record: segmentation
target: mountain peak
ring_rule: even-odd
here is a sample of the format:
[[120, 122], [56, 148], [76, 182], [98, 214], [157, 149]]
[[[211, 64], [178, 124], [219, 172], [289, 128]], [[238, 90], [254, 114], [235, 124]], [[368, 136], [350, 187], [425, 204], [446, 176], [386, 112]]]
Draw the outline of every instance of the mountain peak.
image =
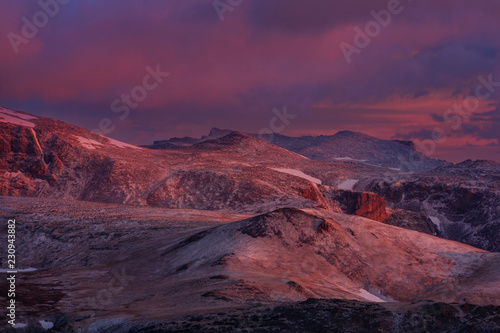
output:
[[251, 140], [255, 139], [255, 138], [245, 133], [238, 131], [234, 131], [230, 133], [224, 136], [224, 137], [233, 138], [249, 139]]
[[219, 147], [220, 148], [224, 147], [241, 145], [244, 142], [249, 142], [253, 143], [260, 142], [264, 143], [263, 141], [257, 138], [251, 136], [242, 132], [237, 131], [233, 131], [228, 134], [221, 137], [217, 137], [213, 139], [209, 139], [195, 144], [192, 146], [195, 148], [200, 148], [204, 149], [209, 148], [215, 148]]
[[234, 131], [227, 129], [222, 129], [215, 127], [213, 127], [210, 131], [208, 137], [215, 138], [224, 136]]
[[393, 140], [391, 141], [396, 142], [403, 145], [410, 147], [412, 151], [414, 151], [416, 150], [416, 146], [414, 142], [409, 140], [399, 140], [395, 139], [397, 140]]
[[361, 137], [370, 137], [372, 136], [363, 133], [349, 130], [343, 130], [338, 132], [333, 136], [344, 136]]
[[342, 135], [353, 135], [362, 134], [362, 133], [349, 130], [342, 130], [338, 132], [335, 134]]

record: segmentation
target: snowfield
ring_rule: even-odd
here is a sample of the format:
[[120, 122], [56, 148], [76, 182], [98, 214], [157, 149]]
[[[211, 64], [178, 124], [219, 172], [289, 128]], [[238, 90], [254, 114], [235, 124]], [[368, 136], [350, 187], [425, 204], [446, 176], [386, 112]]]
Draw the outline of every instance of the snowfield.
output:
[[335, 157], [337, 158], [333, 158], [333, 160], [338, 161], [349, 161], [360, 162], [362, 163], [368, 161], [365, 159], [356, 159], [349, 157]]
[[343, 181], [337, 185], [337, 188], [345, 190], [353, 190], [354, 185], [359, 181], [355, 179], [348, 179]]
[[429, 217], [434, 224], [440, 229], [442, 228], [441, 226], [441, 222], [439, 218], [434, 216], [429, 216]]
[[78, 136], [75, 136], [75, 137], [79, 142], [82, 145], [86, 148], [92, 150], [93, 150], [103, 145], [101, 143], [94, 140]]
[[380, 303], [382, 302], [386, 302], [386, 301], [370, 293], [367, 290], [363, 289], [359, 289], [360, 293], [358, 295], [366, 299], [367, 301]]
[[310, 176], [299, 170], [293, 169], [286, 169], [276, 168], [272, 168], [273, 170], [284, 173], [299, 177], [305, 179], [319, 185], [323, 184], [321, 180], [314, 177]]
[[12, 271], [21, 272], [33, 272], [38, 270], [34, 268], [28, 268], [26, 269], [0, 269], [0, 273], [7, 273]]
[[43, 329], [48, 330], [53, 328], [54, 324], [53, 322], [42, 320], [39, 321], [39, 322]]
[[137, 149], [141, 149], [143, 148], [133, 145], [129, 144], [116, 140], [109, 138], [105, 138], [110, 141], [109, 142], [110, 144], [120, 148], [126, 148]]
[[[79, 142], [81, 144], [86, 148], [90, 150], [93, 150], [99, 147], [103, 146], [103, 144], [97, 141], [79, 136], [75, 136], [76, 138]], [[109, 144], [119, 148], [120, 148], [143, 149], [140, 147], [129, 144], [116, 140], [102, 136], [103, 138], [107, 139]]]
[[35, 127], [35, 123], [30, 122], [26, 120], [39, 119], [36, 117], [27, 115], [0, 107], [0, 122], [2, 122], [29, 127]]

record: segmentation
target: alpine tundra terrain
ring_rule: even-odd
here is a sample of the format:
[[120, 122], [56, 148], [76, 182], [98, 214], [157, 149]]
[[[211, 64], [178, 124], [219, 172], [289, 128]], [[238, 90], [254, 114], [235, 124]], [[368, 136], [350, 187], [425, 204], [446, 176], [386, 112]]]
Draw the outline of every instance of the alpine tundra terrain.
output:
[[[264, 137], [232, 131], [214, 129], [204, 138], [171, 139], [140, 147], [113, 140], [60, 121], [0, 108], [0, 219], [16, 219], [17, 277], [16, 307], [18, 328], [10, 328], [2, 321], [6, 332], [189, 332], [282, 332], [498, 332], [500, 326], [500, 210], [499, 200], [500, 164], [488, 161], [466, 161], [455, 165], [419, 154], [412, 143], [377, 139], [360, 133], [344, 131], [333, 136], [292, 138], [278, 135]], [[6, 305], [8, 285], [2, 281], [0, 299]], [[6, 256], [1, 257], [2, 273], [7, 269]], [[7, 227], [3, 227], [0, 236], [7, 240]], [[7, 253], [6, 242], [1, 241], [3, 253]]]

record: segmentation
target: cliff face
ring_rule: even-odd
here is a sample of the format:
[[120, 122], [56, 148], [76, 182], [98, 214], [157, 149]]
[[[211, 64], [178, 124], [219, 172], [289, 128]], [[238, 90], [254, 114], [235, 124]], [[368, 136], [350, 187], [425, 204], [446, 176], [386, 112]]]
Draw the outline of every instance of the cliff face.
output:
[[44, 159], [43, 151], [42, 150], [35, 131], [31, 128], [21, 127], [16, 127], [10, 132], [10, 136], [6, 136], [0, 140], [0, 155], [1, 153], [3, 168], [11, 165], [14, 169], [24, 173], [35, 178], [39, 178], [48, 174], [48, 171]]
[[[425, 228], [425, 224], [431, 220], [441, 237], [454, 240], [492, 251], [500, 251], [500, 201], [500, 167], [497, 163], [485, 161], [467, 161], [456, 165], [440, 168], [422, 173], [393, 177], [369, 179], [359, 187], [365, 190], [374, 192], [385, 198], [388, 206], [395, 210], [403, 210], [425, 216], [426, 222], [420, 225]], [[414, 220], [410, 216], [407, 220]]]
[[339, 203], [343, 213], [353, 215], [355, 215], [371, 219], [376, 221], [383, 222], [387, 220], [389, 216], [387, 212], [384, 198], [374, 193], [345, 190], [330, 190], [329, 194], [335, 201]]
[[434, 235], [441, 236], [440, 232], [437, 226], [423, 213], [405, 210], [400, 209], [392, 212], [388, 219], [384, 220], [384, 223], [395, 226], [428, 234]]

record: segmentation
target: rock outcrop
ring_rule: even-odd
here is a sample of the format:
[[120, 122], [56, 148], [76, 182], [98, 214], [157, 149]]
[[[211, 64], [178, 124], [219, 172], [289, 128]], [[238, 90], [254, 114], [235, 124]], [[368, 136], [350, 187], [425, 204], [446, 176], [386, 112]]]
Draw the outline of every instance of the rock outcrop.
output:
[[338, 204], [344, 214], [355, 215], [371, 219], [376, 221], [383, 222], [387, 220], [389, 216], [387, 212], [384, 198], [374, 193], [335, 189], [327, 191], [327, 196], [329, 197]]

